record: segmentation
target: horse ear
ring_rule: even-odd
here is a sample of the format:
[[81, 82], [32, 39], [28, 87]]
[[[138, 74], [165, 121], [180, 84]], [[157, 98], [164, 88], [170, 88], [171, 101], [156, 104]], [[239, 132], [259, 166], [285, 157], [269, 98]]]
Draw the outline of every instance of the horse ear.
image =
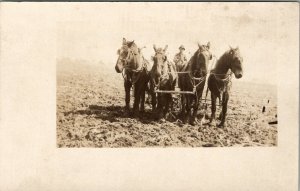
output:
[[207, 43], [207, 48], [210, 49], [210, 42]]
[[131, 47], [133, 45], [134, 41], [135, 40], [132, 41], [127, 43], [128, 47]]
[[166, 51], [168, 47], [168, 45], [166, 45], [164, 49], [164, 51]]
[[127, 42], [125, 38], [123, 36], [123, 40], [122, 43], [125, 44], [127, 43], [125, 42]]
[[201, 46], [199, 42], [198, 43], [198, 47], [201, 48]]
[[235, 54], [233, 53], [237, 50], [235, 49], [229, 45], [230, 49], [229, 53], [231, 54]]
[[157, 49], [155, 43], [153, 46], [154, 51], [157, 52]]
[[235, 50], [239, 50], [239, 49], [238, 45]]

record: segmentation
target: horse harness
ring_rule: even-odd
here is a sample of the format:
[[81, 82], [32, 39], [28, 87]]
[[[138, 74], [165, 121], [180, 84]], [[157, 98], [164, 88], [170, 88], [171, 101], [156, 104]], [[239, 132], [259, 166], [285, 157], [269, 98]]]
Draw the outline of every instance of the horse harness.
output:
[[[231, 79], [232, 79], [232, 75], [233, 73], [231, 72], [228, 74], [217, 74], [213, 72], [210, 73], [214, 76], [214, 77], [216, 81], [216, 85], [218, 90], [220, 93], [220, 94], [225, 92], [226, 91], [230, 90], [232, 84]], [[218, 76], [223, 76], [225, 75], [225, 78], [221, 78]]]
[[171, 66], [172, 68], [172, 63], [170, 61], [166, 60], [164, 63], [165, 65], [166, 63], [168, 67], [168, 71], [167, 72], [162, 74], [159, 79], [158, 83], [157, 84], [153, 78], [152, 80], [155, 87], [153, 87], [157, 90], [159, 88], [161, 81], [165, 80], [163, 79], [168, 79], [169, 77], [169, 75], [172, 71]]
[[[224, 92], [228, 92], [231, 88], [232, 84], [231, 78], [232, 80], [232, 74], [233, 74], [231, 70], [229, 74], [218, 74], [217, 74], [213, 72], [210, 73], [214, 76], [214, 77], [216, 81], [215, 86], [216, 84], [217, 89], [220, 93], [219, 98], [220, 104], [220, 106], [223, 100], [223, 94]], [[223, 76], [225, 75], [225, 78], [221, 78], [218, 76]]]
[[[143, 63], [143, 64], [141, 68], [139, 69], [133, 69], [129, 67], [128, 67], [129, 53], [128, 53], [127, 57], [122, 59], [123, 62], [125, 62], [125, 66], [123, 72], [122, 70], [122, 75], [124, 79], [124, 80], [128, 80], [129, 81], [134, 85], [140, 78], [142, 71], [145, 70], [147, 71], [147, 62], [148, 62], [142, 55]], [[125, 72], [131, 72], [132, 74], [133, 75], [129, 75]], [[134, 54], [133, 51], [130, 51], [131, 54]]]
[[[193, 76], [192, 76], [191, 72], [179, 72], [182, 73], [188, 73], [190, 78], [190, 81], [193, 87], [193, 91], [195, 94], [196, 96], [197, 94], [196, 88], [202, 83], [206, 81], [207, 73], [204, 75], [198, 78], [197, 78]], [[186, 65], [184, 68], [185, 68], [188, 66]], [[198, 81], [198, 83], [195, 82]], [[206, 101], [206, 98], [205, 99]]]
[[[192, 75], [189, 71], [188, 75], [189, 74], [190, 81], [193, 87], [193, 93], [194, 91], [196, 95], [197, 93], [196, 89], [201, 83], [205, 82], [207, 74], [206, 74], [203, 76], [199, 78], [197, 78], [193, 76]], [[195, 82], [198, 81], [198, 83]]]

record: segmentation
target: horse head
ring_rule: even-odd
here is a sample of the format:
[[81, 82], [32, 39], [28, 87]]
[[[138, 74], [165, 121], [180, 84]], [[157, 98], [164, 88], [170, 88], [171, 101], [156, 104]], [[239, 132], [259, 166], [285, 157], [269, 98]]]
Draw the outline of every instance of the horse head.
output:
[[140, 51], [134, 41], [128, 41], [124, 38], [123, 37], [122, 45], [120, 49], [118, 49], [117, 54], [119, 55], [115, 67], [116, 72], [121, 73], [125, 67], [127, 67], [131, 69], [135, 69], [139, 68], [141, 64], [140, 55]]
[[153, 45], [153, 48], [155, 52], [155, 54], [152, 58], [153, 62], [154, 62], [153, 66], [155, 66], [157, 70], [155, 71], [160, 74], [161, 74], [161, 70], [163, 69], [164, 63], [166, 61], [167, 61], [166, 51], [168, 47], [168, 45], [166, 45], [164, 49], [162, 48], [156, 48], [156, 45]]
[[166, 51], [168, 47], [168, 45], [166, 45], [164, 49], [160, 48], [156, 48], [156, 45], [153, 45], [153, 48], [155, 52], [155, 54], [153, 58], [154, 64], [161, 64], [165, 62], [167, 60]]
[[240, 54], [240, 51], [238, 47], [237, 48], [233, 48], [231, 46], [229, 52], [228, 50], [229, 59], [229, 63], [230, 63], [229, 67], [234, 74], [237, 79], [241, 78], [243, 75], [243, 64], [242, 66], [243, 59]]
[[213, 59], [212, 58], [212, 54], [210, 51], [210, 42], [208, 42], [207, 45], [200, 45], [202, 44], [198, 43], [198, 49], [193, 56], [193, 57], [192, 63], [191, 70], [194, 76], [205, 76], [207, 73], [207, 71], [209, 60]]

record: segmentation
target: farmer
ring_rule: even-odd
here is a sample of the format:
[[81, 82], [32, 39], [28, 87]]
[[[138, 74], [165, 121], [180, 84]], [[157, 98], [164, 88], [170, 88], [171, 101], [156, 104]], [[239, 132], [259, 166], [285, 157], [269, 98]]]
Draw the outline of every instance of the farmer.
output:
[[[173, 60], [175, 64], [177, 72], [178, 72], [182, 71], [187, 62], [187, 59], [184, 53], [185, 49], [185, 48], [182, 44], [179, 48], [179, 50], [180, 52], [176, 54], [175, 55]], [[176, 85], [177, 88], [176, 89], [180, 87], [179, 80], [178, 78]], [[178, 75], [180, 75], [179, 73]]]
[[182, 70], [184, 66], [187, 61], [187, 59], [184, 53], [185, 49], [185, 48], [182, 44], [179, 48], [180, 52], [175, 55], [174, 60], [173, 60], [176, 66], [177, 71], [181, 71]]

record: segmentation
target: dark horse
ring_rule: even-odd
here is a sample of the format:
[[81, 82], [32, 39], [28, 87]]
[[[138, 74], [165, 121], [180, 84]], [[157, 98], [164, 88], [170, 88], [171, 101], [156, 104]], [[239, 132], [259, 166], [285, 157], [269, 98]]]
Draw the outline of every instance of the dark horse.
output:
[[222, 105], [222, 110], [220, 114], [220, 118], [221, 122], [218, 126], [224, 128], [227, 109], [227, 106], [229, 98], [229, 93], [231, 85], [231, 78], [232, 72], [237, 79], [241, 78], [243, 74], [242, 59], [241, 55], [240, 57], [240, 52], [238, 47], [234, 49], [230, 47], [230, 50], [226, 51], [218, 60], [215, 67], [211, 72], [208, 79], [208, 87], [211, 92], [212, 108], [211, 106], [212, 112], [210, 122], [213, 125], [215, 125], [216, 100], [218, 97]]
[[123, 74], [124, 80], [125, 94], [126, 92], [125, 101], [126, 104], [125, 109], [126, 114], [129, 114], [130, 108], [130, 90], [133, 85], [134, 88], [134, 101], [133, 110], [135, 116], [139, 114], [139, 111], [144, 111], [145, 93], [146, 88], [149, 80], [149, 77], [147, 73], [147, 62], [142, 55], [139, 48], [137, 46], [133, 41], [127, 41], [123, 37], [122, 47], [118, 51], [119, 56], [115, 68], [116, 72]]
[[172, 95], [169, 93], [157, 93], [157, 97], [155, 90], [174, 90], [175, 88], [177, 77], [175, 66], [172, 62], [168, 61], [167, 57], [165, 54], [166, 51], [168, 46], [166, 45], [165, 49], [160, 48], [156, 48], [155, 44], [153, 47], [154, 48], [155, 54], [153, 58], [154, 63], [150, 73], [150, 89], [152, 96], [152, 109], [154, 113], [154, 114], [158, 114], [158, 118], [161, 119], [161, 118], [167, 116], [165, 115], [169, 112], [170, 106], [171, 103], [172, 105]]
[[[212, 59], [212, 55], [210, 51], [209, 52], [210, 47], [210, 43], [208, 41], [207, 45], [202, 45], [198, 44], [198, 49], [190, 59], [186, 66], [180, 71], [179, 76], [179, 88], [183, 91], [187, 91], [194, 92], [194, 94], [182, 94], [182, 115], [184, 123], [188, 122], [192, 125], [196, 125], [196, 118], [198, 109], [201, 99], [206, 79], [208, 63]], [[193, 115], [191, 110], [193, 107]]]

